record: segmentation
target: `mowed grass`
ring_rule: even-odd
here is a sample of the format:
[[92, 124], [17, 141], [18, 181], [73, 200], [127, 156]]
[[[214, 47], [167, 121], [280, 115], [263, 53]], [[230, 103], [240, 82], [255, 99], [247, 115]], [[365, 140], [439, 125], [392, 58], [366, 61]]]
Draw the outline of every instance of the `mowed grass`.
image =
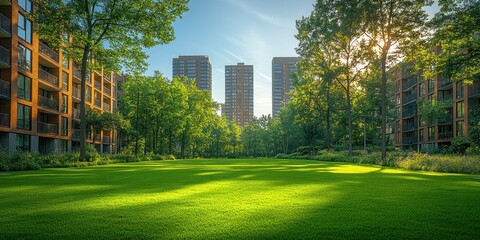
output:
[[480, 239], [480, 178], [474, 175], [444, 174], [407, 171], [376, 166], [296, 160], [253, 159], [249, 160], [193, 160], [157, 161], [112, 165], [84, 168], [46, 169], [38, 171], [5, 173], [0, 174], [0, 239], [177, 239], [410, 239]]

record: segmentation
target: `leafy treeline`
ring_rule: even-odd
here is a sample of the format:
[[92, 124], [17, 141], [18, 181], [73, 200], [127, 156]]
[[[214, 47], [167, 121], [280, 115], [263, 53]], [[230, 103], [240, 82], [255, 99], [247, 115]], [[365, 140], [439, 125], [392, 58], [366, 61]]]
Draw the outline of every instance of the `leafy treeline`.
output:
[[240, 128], [235, 123], [227, 122], [225, 118], [219, 116], [216, 112], [220, 106], [212, 100], [210, 92], [198, 90], [193, 80], [185, 78], [174, 78], [170, 81], [157, 72], [153, 77], [129, 76], [122, 86], [124, 93], [119, 100], [119, 110], [129, 122], [131, 127], [120, 133], [120, 152], [136, 154], [147, 154], [174, 155], [182, 158], [189, 157], [216, 157], [229, 155], [234, 156], [242, 152], [242, 145], [240, 141]]

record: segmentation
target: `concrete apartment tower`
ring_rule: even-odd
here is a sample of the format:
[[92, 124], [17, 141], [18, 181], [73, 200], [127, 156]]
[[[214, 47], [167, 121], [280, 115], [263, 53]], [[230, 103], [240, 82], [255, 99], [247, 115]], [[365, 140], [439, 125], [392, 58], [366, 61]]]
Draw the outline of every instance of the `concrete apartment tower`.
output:
[[[50, 47], [47, 42], [39, 38], [33, 31], [33, 23], [27, 18], [27, 14], [32, 12], [33, 7], [30, 0], [19, 1], [15, 0], [7, 1], [0, 1], [0, 139], [0, 149], [11, 152], [22, 151], [39, 152], [43, 154], [65, 152], [78, 149], [79, 145], [80, 111], [80, 68], [76, 63], [66, 57], [62, 49], [55, 49]], [[102, 112], [116, 112], [117, 83], [120, 76], [111, 72], [100, 70], [89, 72], [86, 89], [86, 107]], [[115, 153], [116, 134], [115, 130], [102, 130], [95, 133], [95, 139], [91, 131], [87, 132], [87, 143], [93, 144], [100, 153]]]
[[285, 106], [289, 102], [290, 98], [288, 93], [293, 90], [292, 81], [293, 80], [292, 73], [297, 73], [298, 71], [296, 65], [299, 59], [298, 57], [274, 57], [272, 61], [272, 117], [275, 118], [278, 114], [281, 108]]
[[239, 63], [236, 65], [225, 65], [225, 105], [224, 109], [227, 120], [234, 121], [240, 126], [244, 126], [248, 124], [251, 119], [252, 121], [254, 114], [253, 99], [254, 95], [253, 88], [254, 78], [253, 69], [253, 65], [244, 65], [244, 63]]
[[198, 89], [203, 90], [212, 90], [212, 68], [210, 60], [208, 56], [180, 56], [177, 58], [173, 58], [173, 63], [172, 65], [173, 69], [172, 73], [173, 77], [178, 76], [185, 76], [191, 79], [195, 79], [196, 85]]

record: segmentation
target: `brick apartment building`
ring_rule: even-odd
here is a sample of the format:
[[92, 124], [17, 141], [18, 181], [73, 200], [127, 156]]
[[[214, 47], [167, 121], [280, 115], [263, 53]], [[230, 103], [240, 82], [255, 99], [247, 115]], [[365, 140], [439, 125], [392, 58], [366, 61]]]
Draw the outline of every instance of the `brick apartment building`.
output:
[[[54, 153], [71, 151], [79, 148], [80, 82], [80, 67], [73, 62], [67, 59], [61, 50], [51, 48], [32, 31], [32, 23], [24, 16], [32, 10], [31, 0], [0, 0], [0, 148], [8, 152], [27, 151], [44, 153]], [[86, 106], [100, 111], [116, 112], [116, 82], [120, 76], [114, 73], [94, 71], [90, 73], [87, 80], [86, 99]], [[116, 132], [103, 130], [95, 138], [95, 143], [92, 142], [93, 134], [87, 132], [87, 142], [94, 144], [97, 150], [103, 153], [115, 153]]]

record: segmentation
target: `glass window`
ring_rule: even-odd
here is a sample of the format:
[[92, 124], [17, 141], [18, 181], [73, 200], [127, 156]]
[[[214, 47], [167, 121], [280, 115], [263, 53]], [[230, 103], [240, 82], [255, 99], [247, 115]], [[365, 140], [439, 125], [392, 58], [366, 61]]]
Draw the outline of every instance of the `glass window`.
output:
[[68, 73], [64, 72], [62, 72], [62, 89], [66, 91], [68, 91], [69, 87], [68, 85], [69, 81], [68, 76], [69, 78]]
[[64, 49], [62, 49], [62, 66], [66, 68], [69, 68], [69, 59], [68, 61], [67, 51]]
[[33, 12], [32, 11], [32, 7], [31, 0], [18, 0], [18, 5], [24, 10], [29, 13]]
[[435, 128], [433, 127], [429, 127], [428, 130], [428, 140], [431, 141], [435, 140]]
[[459, 98], [463, 98], [464, 94], [464, 92], [463, 81], [459, 81], [457, 82], [456, 83], [456, 98], [459, 99]]
[[30, 130], [31, 128], [31, 107], [20, 104], [17, 104], [17, 128], [20, 129]]
[[62, 96], [62, 113], [68, 113], [68, 96], [64, 94]]
[[434, 79], [430, 79], [428, 82], [428, 91], [431, 92], [434, 90], [434, 85], [435, 81]]
[[18, 60], [18, 66], [26, 70], [31, 71], [31, 50], [20, 44], [18, 46], [18, 53], [19, 51]]
[[32, 22], [26, 18], [25, 17], [25, 16], [19, 13], [18, 18], [18, 36], [22, 39], [29, 43], [33, 42], [32, 41]]
[[30, 137], [29, 135], [21, 134], [17, 134], [16, 137], [16, 150], [19, 151], [30, 151]]
[[68, 134], [68, 118], [64, 117], [62, 117], [61, 120], [61, 135], [63, 136], [67, 136]]
[[458, 121], [456, 124], [457, 137], [463, 137], [464, 135], [464, 121]]
[[17, 85], [17, 97], [24, 100], [31, 101], [31, 79], [21, 74], [18, 74]]
[[66, 153], [68, 150], [68, 141], [66, 140], [60, 140], [61, 142], [61, 147], [60, 151], [63, 153]]
[[461, 102], [457, 102], [456, 105], [456, 109], [457, 113], [456, 114], [457, 118], [461, 118], [464, 117], [464, 103], [462, 100]]
[[425, 91], [424, 84], [423, 82], [419, 84], [419, 96], [421, 97], [425, 95]]

